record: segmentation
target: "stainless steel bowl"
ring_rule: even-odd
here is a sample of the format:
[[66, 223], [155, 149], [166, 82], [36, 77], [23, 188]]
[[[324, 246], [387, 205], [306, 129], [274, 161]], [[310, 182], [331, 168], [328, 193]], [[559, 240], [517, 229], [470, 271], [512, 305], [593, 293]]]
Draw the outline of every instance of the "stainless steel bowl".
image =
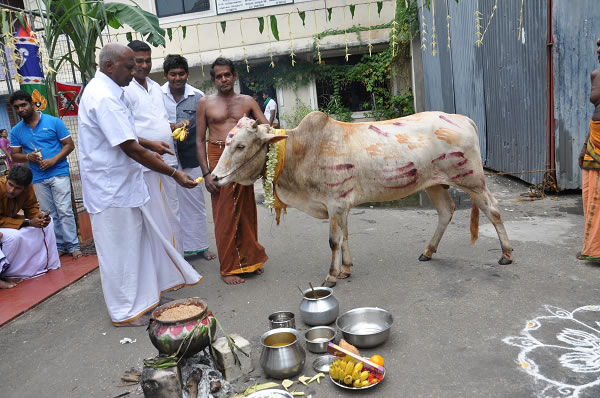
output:
[[309, 329], [305, 333], [304, 338], [305, 336], [306, 345], [308, 350], [314, 353], [323, 353], [327, 352], [328, 343], [334, 340], [337, 333], [335, 329], [331, 327], [327, 326], [318, 326]]
[[288, 392], [278, 389], [265, 389], [267, 390], [262, 390], [251, 394], [247, 397], [250, 398], [293, 398], [293, 396]]
[[341, 331], [344, 339], [354, 346], [362, 348], [367, 348], [374, 347], [381, 344], [386, 341], [389, 335], [393, 320], [392, 314], [386, 310], [374, 307], [363, 307], [350, 310], [338, 317], [336, 322], [337, 326]]
[[293, 312], [287, 311], [281, 311], [271, 314], [268, 319], [270, 320], [271, 329], [280, 328], [290, 328], [295, 329], [295, 316]]

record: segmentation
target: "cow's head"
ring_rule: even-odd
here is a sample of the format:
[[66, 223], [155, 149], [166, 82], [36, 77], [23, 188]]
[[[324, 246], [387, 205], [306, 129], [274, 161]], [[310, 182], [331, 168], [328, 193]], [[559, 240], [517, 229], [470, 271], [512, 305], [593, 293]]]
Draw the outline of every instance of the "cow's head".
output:
[[216, 167], [212, 172], [212, 176], [217, 185], [222, 186], [235, 182], [244, 185], [252, 185], [261, 175], [265, 167], [266, 157], [270, 144], [286, 138], [286, 135], [275, 135], [269, 133], [270, 128], [268, 124], [259, 125], [257, 121], [244, 116], [228, 134], [225, 143], [225, 148]]

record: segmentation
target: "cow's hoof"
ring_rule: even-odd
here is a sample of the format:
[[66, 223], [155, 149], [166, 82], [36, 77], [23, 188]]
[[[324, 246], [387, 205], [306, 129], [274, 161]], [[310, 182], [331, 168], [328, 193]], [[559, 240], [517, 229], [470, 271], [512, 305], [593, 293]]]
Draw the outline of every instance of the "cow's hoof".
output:
[[431, 257], [426, 256], [425, 254], [421, 254], [419, 258], [419, 261], [427, 261], [431, 260]]
[[337, 277], [339, 279], [345, 279], [350, 277], [351, 275], [351, 274], [343, 272], [340, 272]]
[[512, 260], [507, 258], [503, 256], [498, 262], [498, 264], [503, 265], [507, 265], [512, 263]]
[[325, 280], [322, 284], [322, 286], [330, 288], [332, 288], [336, 286], [336, 282], [331, 282], [327, 280]]

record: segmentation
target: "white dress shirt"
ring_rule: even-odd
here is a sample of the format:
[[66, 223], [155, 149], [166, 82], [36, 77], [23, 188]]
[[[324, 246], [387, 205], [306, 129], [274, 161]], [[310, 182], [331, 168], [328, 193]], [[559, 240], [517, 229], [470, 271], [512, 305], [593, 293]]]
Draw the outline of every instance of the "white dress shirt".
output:
[[95, 214], [112, 207], [122, 207], [126, 208], [139, 207], [146, 203], [149, 198], [148, 190], [143, 175], [143, 166], [125, 154], [118, 145], [129, 140], [137, 140], [133, 116], [122, 88], [101, 71], [97, 71], [95, 76], [85, 88], [79, 105], [78, 122], [78, 141], [83, 198], [84, 205], [89, 213]]
[[[174, 152], [174, 145], [167, 113], [163, 101], [163, 93], [159, 84], [146, 77], [147, 90], [134, 78], [127, 87], [123, 88], [127, 99], [129, 100], [134, 119], [136, 135], [141, 138], [154, 141], [162, 141], [169, 144], [169, 149]], [[168, 154], [161, 155], [166, 163], [172, 166], [176, 166], [178, 162], [176, 156]]]
[[[176, 115], [177, 103], [171, 93], [169, 87], [169, 83], [167, 82], [161, 86], [163, 94], [164, 105], [166, 109], [168, 115], [168, 119], [170, 123], [176, 123]], [[204, 96], [204, 93], [200, 90], [199, 90], [188, 84], [186, 84], [183, 99], [187, 99], [189, 95], [195, 95], [197, 92], [200, 96]]]

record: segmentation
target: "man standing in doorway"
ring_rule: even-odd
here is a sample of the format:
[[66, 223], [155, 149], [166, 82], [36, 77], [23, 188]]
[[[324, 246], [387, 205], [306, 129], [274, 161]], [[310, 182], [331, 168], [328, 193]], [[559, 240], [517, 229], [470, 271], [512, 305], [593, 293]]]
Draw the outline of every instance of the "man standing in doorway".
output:
[[11, 149], [13, 161], [17, 163], [24, 163], [28, 161], [33, 175], [33, 186], [42, 211], [49, 212], [53, 220], [57, 246], [59, 254], [71, 254], [75, 259], [82, 255], [78, 238], [76, 224], [72, 208], [70, 179], [69, 174], [69, 165], [65, 157], [74, 150], [74, 144], [70, 133], [63, 122], [58, 118], [34, 110], [32, 96], [23, 90], [18, 90], [11, 95], [9, 100], [15, 111], [22, 119], [11, 131]]
[[[181, 127], [187, 122], [187, 127], [190, 132], [183, 141], [176, 140], [176, 150], [179, 163], [179, 169], [195, 178], [202, 176], [202, 172], [196, 151], [196, 107], [199, 100], [204, 94], [187, 83], [189, 73], [187, 60], [179, 55], [169, 55], [164, 59], [163, 68], [167, 82], [162, 87], [164, 105], [167, 111], [168, 117], [172, 130]], [[201, 182], [195, 189], [184, 189], [177, 186], [178, 205], [175, 209], [183, 230], [183, 246], [185, 254], [201, 254], [205, 260], [213, 260], [217, 256], [209, 251], [204, 193]]]
[[278, 127], [279, 125], [278, 120], [276, 115], [277, 113], [277, 104], [274, 99], [271, 98], [268, 91], [263, 91], [264, 109], [264, 115], [267, 120], [272, 127]]
[[[600, 66], [591, 73], [591, 89], [590, 100], [595, 108], [590, 123], [588, 136], [584, 144], [579, 157], [579, 165], [582, 169], [582, 194], [585, 225], [582, 251], [577, 254], [577, 258], [581, 260], [600, 262], [600, 200], [598, 197], [598, 191], [600, 191]], [[600, 62], [600, 38], [596, 42], [598, 59]]]
[[[234, 84], [237, 77], [232, 61], [224, 58], [217, 58], [210, 68], [211, 79], [217, 90], [217, 94], [204, 97], [198, 102], [197, 113], [197, 151], [207, 190], [211, 193], [214, 225], [222, 279], [228, 284], [239, 284], [246, 281], [238, 275], [252, 272], [259, 275], [264, 272], [262, 267], [268, 258], [262, 245], [258, 243], [257, 212], [253, 187], [234, 184], [219, 188], [210, 177], [211, 169], [215, 167], [224, 149], [227, 135], [244, 115], [253, 115], [258, 122], [264, 124], [268, 123], [255, 100], [249, 96], [235, 93]], [[205, 130], [208, 126], [209, 132], [207, 150]]]

